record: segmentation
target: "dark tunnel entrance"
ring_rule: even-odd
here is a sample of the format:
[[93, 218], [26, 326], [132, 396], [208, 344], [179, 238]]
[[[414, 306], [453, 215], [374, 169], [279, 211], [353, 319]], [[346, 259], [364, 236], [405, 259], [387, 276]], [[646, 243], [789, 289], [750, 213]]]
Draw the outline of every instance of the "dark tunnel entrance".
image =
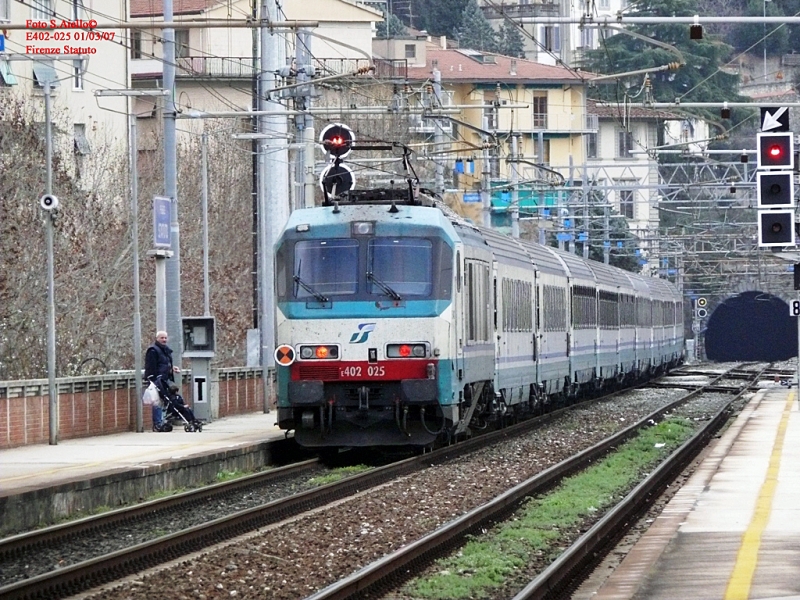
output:
[[705, 334], [705, 348], [707, 359], [715, 361], [749, 361], [772, 362], [785, 360], [798, 355], [798, 338], [796, 318], [789, 315], [789, 306], [778, 297], [757, 291], [752, 291], [730, 298], [716, 308], [709, 318]]

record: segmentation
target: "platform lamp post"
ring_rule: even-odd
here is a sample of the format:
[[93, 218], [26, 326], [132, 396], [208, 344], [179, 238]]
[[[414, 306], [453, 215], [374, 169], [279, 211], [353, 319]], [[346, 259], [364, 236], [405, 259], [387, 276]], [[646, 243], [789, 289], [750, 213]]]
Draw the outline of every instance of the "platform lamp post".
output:
[[[136, 432], [144, 432], [142, 404], [139, 400], [143, 397], [141, 351], [142, 346], [141, 327], [139, 258], [138, 205], [138, 170], [137, 117], [132, 105], [128, 111], [129, 128], [129, 156], [131, 199], [131, 232], [133, 275], [133, 296], [134, 304], [133, 327], [133, 347], [136, 400]], [[125, 97], [134, 98], [148, 96], [164, 96], [169, 92], [166, 90], [105, 89], [107, 90], [97, 90], [93, 93], [98, 97]]]

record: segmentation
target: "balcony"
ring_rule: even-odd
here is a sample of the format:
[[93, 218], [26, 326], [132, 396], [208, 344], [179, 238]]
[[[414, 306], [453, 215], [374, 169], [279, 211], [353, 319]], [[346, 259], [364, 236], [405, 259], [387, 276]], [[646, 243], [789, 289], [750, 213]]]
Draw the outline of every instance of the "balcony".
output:
[[[176, 78], [243, 79], [251, 79], [258, 74], [258, 58], [248, 57], [185, 56], [176, 59]], [[314, 59], [314, 65], [317, 77], [353, 73], [359, 69], [375, 65], [373, 75], [375, 78], [405, 80], [407, 73], [407, 60], [359, 59], [323, 59]], [[161, 77], [163, 73], [163, 63], [157, 58], [141, 58], [130, 61], [131, 74], [135, 78]]]
[[226, 57], [204, 56], [187, 56], [176, 59], [177, 66], [176, 71], [176, 77], [218, 78], [237, 79], [252, 79], [257, 73], [253, 57]]
[[395, 79], [403, 81], [406, 80], [408, 64], [406, 59], [396, 59], [392, 60], [384, 59], [371, 60], [367, 59], [321, 58], [314, 61], [314, 65], [318, 76], [326, 76], [340, 74], [352, 73], [360, 69], [374, 65], [375, 69], [373, 75], [374, 77], [382, 79]]
[[513, 19], [517, 19], [525, 17], [555, 17], [560, 16], [560, 5], [556, 2], [533, 2], [531, 3], [503, 4], [502, 11], [495, 7], [487, 5], [481, 7], [484, 14], [487, 19], [501, 19], [506, 18]]

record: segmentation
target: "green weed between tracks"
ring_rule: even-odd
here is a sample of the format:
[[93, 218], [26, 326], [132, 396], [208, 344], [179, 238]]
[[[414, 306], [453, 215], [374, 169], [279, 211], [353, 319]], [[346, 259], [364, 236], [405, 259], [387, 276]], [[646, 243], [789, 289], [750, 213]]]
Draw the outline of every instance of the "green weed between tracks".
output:
[[493, 592], [504, 585], [507, 579], [531, 562], [532, 557], [543, 557], [552, 561], [565, 549], [557, 543], [564, 535], [582, 524], [586, 518], [615, 504], [651, 469], [693, 434], [695, 428], [689, 420], [669, 419], [647, 429], [593, 466], [567, 479], [547, 494], [530, 499], [517, 512], [513, 519], [500, 524], [485, 535], [472, 537], [457, 554], [442, 559], [434, 565], [435, 574], [419, 578], [408, 583], [403, 590], [404, 594], [422, 600], [444, 600], [493, 598]]
[[371, 467], [364, 465], [353, 465], [355, 466], [342, 467], [333, 469], [330, 473], [312, 478], [308, 481], [311, 485], [320, 486], [336, 482], [347, 477], [358, 474], [371, 469]]

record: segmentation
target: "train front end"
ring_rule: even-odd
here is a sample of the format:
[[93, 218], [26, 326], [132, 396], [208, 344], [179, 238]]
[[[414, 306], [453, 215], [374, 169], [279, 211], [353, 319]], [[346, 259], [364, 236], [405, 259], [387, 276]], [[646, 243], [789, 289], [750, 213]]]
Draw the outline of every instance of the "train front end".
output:
[[443, 360], [447, 358], [452, 300], [455, 231], [438, 209], [418, 206], [348, 205], [294, 211], [276, 246], [277, 333], [276, 365], [279, 427], [294, 431], [296, 442], [309, 447], [422, 446], [431, 445], [446, 427], [439, 400], [452, 397], [450, 368], [442, 373]]

